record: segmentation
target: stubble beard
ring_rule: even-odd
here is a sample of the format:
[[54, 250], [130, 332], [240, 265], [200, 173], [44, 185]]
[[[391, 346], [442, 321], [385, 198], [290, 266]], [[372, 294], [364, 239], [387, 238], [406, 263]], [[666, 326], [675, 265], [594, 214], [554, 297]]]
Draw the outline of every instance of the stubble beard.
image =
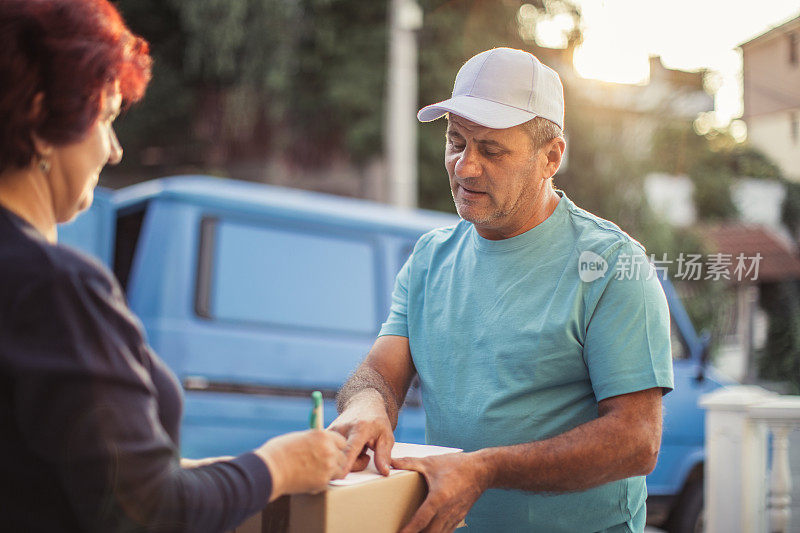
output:
[[521, 204], [528, 203], [532, 203], [537, 195], [535, 191], [531, 194], [521, 194], [514, 203], [505, 206], [505, 209], [491, 202], [491, 197], [489, 198], [490, 202], [486, 212], [479, 216], [475, 213], [470, 213], [471, 209], [476, 204], [468, 200], [457, 200], [455, 192], [451, 189], [451, 193], [457, 213], [464, 220], [478, 226], [486, 226], [498, 221], [511, 217], [512, 214], [520, 209]]
[[454, 198], [454, 205], [459, 216], [466, 221], [476, 225], [486, 225], [499, 219], [507, 215], [498, 209], [492, 210], [478, 217], [475, 213], [471, 213], [469, 202], [460, 202]]

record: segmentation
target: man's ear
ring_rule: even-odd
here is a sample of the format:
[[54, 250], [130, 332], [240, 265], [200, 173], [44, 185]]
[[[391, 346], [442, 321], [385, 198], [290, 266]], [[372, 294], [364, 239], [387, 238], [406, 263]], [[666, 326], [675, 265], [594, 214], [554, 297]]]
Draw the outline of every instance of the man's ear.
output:
[[558, 137], [551, 140], [545, 147], [544, 152], [547, 158], [547, 163], [545, 169], [545, 174], [544, 179], [548, 179], [554, 176], [561, 164], [566, 146], [565, 142], [563, 138]]
[[[31, 139], [37, 154], [42, 158], [47, 158], [53, 153], [53, 145], [36, 134], [36, 132], [31, 132]], [[30, 115], [34, 123], [39, 123], [38, 119], [44, 112], [44, 92], [39, 92], [34, 97], [31, 108]]]

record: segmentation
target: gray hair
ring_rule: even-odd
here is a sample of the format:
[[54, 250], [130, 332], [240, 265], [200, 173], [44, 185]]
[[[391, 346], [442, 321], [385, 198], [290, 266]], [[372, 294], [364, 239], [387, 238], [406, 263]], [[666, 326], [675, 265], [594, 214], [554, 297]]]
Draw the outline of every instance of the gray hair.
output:
[[538, 151], [555, 138], [565, 139], [563, 133], [560, 127], [550, 120], [540, 117], [536, 117], [520, 125], [529, 137], [532, 143], [534, 150]]

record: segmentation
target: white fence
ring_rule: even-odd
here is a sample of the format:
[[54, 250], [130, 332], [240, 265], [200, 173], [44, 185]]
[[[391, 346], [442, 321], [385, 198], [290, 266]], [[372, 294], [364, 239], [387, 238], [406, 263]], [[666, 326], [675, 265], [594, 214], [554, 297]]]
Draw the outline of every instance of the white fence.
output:
[[701, 397], [700, 405], [706, 409], [705, 513], [705, 532], [710, 533], [789, 533], [791, 525], [791, 473], [789, 459], [789, 433], [800, 426], [800, 396], [782, 396], [754, 386], [730, 386]]

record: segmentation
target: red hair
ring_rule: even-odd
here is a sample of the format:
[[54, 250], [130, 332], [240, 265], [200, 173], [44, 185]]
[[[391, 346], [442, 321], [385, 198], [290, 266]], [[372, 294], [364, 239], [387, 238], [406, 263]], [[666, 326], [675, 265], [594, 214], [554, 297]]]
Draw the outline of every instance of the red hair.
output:
[[[28, 166], [37, 155], [32, 138], [32, 133], [53, 144], [68, 144], [80, 140], [97, 118], [102, 106], [105, 91], [111, 83], [118, 82], [124, 102], [130, 103], [141, 100], [150, 77], [151, 60], [147, 42], [130, 32], [115, 7], [106, 0], [0, 0], [0, 97], [0, 172], [10, 168]], [[40, 92], [43, 96], [41, 113], [34, 112], [34, 99]]]

